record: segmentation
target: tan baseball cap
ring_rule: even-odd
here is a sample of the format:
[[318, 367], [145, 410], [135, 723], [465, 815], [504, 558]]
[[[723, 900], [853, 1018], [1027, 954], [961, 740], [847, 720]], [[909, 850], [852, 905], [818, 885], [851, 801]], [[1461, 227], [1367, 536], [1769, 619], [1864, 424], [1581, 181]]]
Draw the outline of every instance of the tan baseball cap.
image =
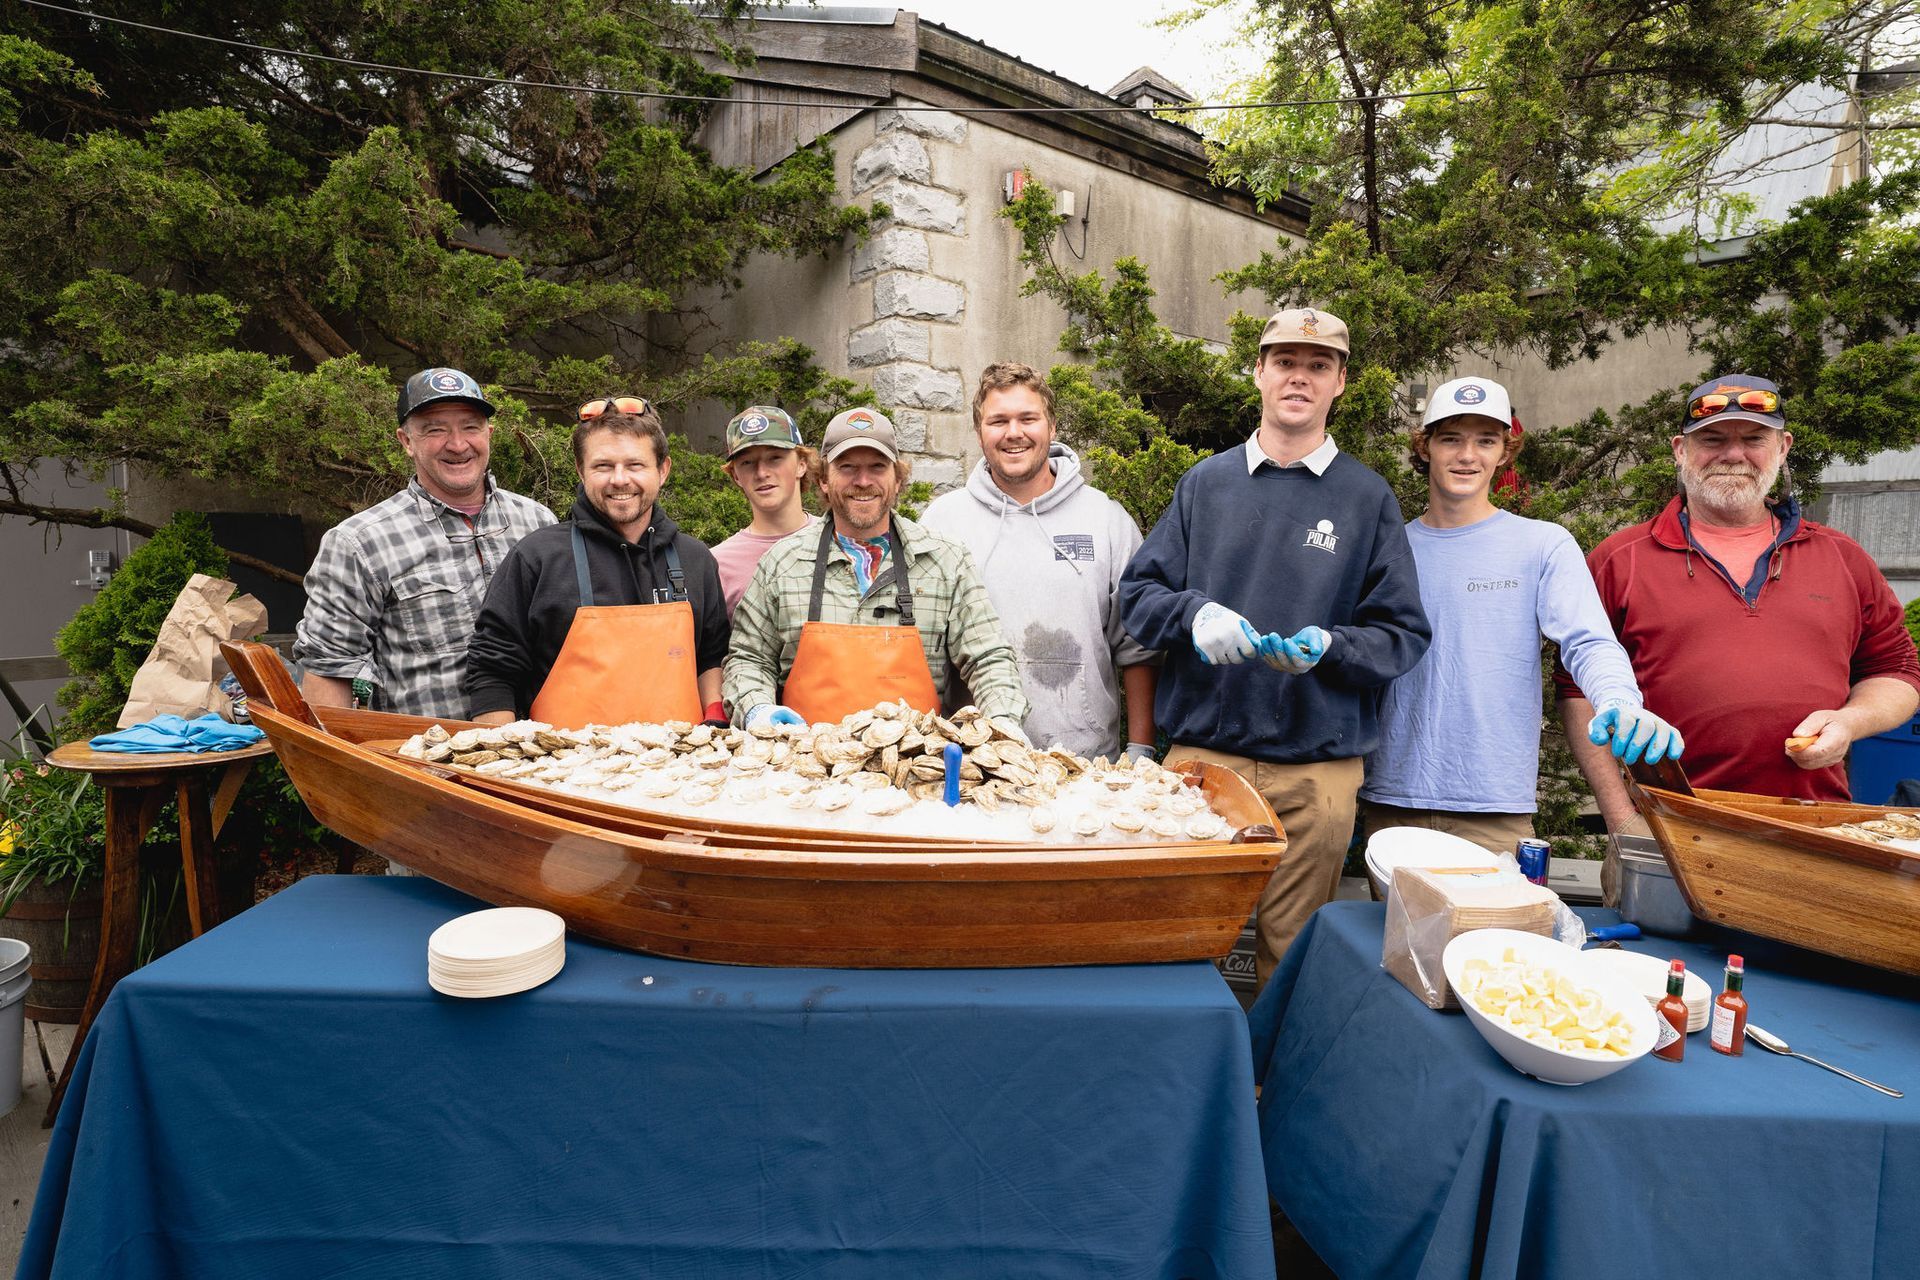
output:
[[1349, 334], [1347, 325], [1338, 317], [1328, 312], [1309, 308], [1291, 308], [1276, 313], [1266, 322], [1259, 345], [1262, 349], [1270, 345], [1289, 344], [1316, 345], [1336, 351], [1344, 357], [1349, 356]]
[[872, 448], [891, 460], [898, 460], [897, 438], [892, 422], [877, 409], [862, 407], [844, 411], [833, 418], [827, 425], [822, 440], [822, 456], [829, 463], [852, 448]]

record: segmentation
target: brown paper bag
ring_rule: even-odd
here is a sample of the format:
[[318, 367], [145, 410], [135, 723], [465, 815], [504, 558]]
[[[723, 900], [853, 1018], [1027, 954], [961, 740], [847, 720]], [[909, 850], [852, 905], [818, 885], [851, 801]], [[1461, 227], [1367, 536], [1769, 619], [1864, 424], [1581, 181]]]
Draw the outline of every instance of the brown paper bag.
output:
[[167, 713], [190, 719], [211, 712], [228, 718], [231, 701], [217, 683], [229, 670], [217, 647], [224, 640], [253, 638], [266, 630], [266, 608], [251, 595], [236, 595], [233, 582], [196, 573], [177, 598], [159, 632], [154, 647], [131, 683], [128, 701], [117, 722], [123, 729]]

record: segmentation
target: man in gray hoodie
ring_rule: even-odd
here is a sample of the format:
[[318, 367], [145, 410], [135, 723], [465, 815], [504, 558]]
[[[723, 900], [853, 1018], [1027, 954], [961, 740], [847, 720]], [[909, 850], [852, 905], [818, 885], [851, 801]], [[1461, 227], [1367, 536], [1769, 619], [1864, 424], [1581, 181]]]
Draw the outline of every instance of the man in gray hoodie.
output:
[[[949, 492], [928, 505], [922, 523], [968, 547], [1016, 654], [1032, 709], [1024, 726], [1036, 745], [1061, 745], [1081, 755], [1136, 758], [1153, 753], [1157, 655], [1134, 641], [1120, 625], [1116, 591], [1122, 572], [1143, 538], [1121, 505], [1086, 483], [1075, 451], [1056, 440], [1052, 390], [1036, 369], [1006, 361], [986, 368], [974, 398], [973, 416], [983, 455], [962, 491]], [[1118, 691], [1125, 685], [1125, 716]]]

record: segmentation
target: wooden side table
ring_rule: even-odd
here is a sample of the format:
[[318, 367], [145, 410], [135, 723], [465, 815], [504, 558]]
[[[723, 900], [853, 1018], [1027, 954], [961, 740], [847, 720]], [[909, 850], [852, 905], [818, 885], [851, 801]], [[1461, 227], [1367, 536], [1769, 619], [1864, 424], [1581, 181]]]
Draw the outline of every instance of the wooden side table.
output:
[[97, 752], [81, 741], [60, 746], [46, 758], [50, 765], [87, 774], [106, 792], [105, 865], [102, 878], [99, 950], [71, 1049], [51, 1096], [42, 1127], [52, 1125], [81, 1048], [97, 1014], [118, 980], [133, 970], [139, 911], [139, 848], [168, 798], [176, 799], [190, 935], [196, 937], [220, 922], [213, 844], [255, 760], [272, 752], [270, 743], [263, 741], [229, 752], [138, 754]]

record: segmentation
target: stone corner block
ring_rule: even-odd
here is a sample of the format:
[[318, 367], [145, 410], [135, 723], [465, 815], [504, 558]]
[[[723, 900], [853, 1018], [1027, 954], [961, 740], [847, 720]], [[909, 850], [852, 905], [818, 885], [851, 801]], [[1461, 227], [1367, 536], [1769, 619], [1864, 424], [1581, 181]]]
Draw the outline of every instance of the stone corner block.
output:
[[[890, 109], [876, 114], [876, 133], [904, 131], [948, 143], [960, 143], [966, 140], [969, 125], [966, 119], [953, 113], [941, 110], [906, 110]], [[913, 103], [904, 105], [923, 106], [923, 104]]]
[[874, 187], [871, 192], [872, 201], [885, 203], [890, 208], [890, 220], [886, 225], [897, 225], [954, 235], [965, 235], [965, 208], [961, 197], [939, 188], [891, 178]]
[[896, 431], [897, 440], [902, 450], [916, 454], [926, 451], [928, 444], [930, 415], [926, 411], [899, 408], [889, 415]]
[[925, 324], [899, 318], [887, 318], [852, 331], [848, 339], [848, 356], [850, 364], [857, 367], [868, 367], [905, 361], [925, 363], [929, 360], [931, 343], [930, 332]]
[[911, 133], [897, 131], [883, 134], [854, 157], [852, 164], [852, 188], [855, 193], [864, 192], [882, 181], [897, 179], [925, 183], [932, 179], [931, 159], [920, 137]]
[[871, 376], [871, 386], [877, 399], [886, 405], [904, 408], [957, 412], [965, 406], [964, 388], [957, 371], [936, 369], [923, 363], [902, 362], [876, 367]]
[[889, 271], [877, 275], [874, 280], [873, 309], [877, 318], [901, 316], [917, 319], [957, 322], [965, 310], [965, 290], [962, 285], [927, 275], [903, 271]]
[[899, 226], [890, 226], [871, 235], [854, 249], [851, 261], [852, 279], [858, 281], [884, 270], [926, 271], [931, 264], [930, 245], [924, 232]]

